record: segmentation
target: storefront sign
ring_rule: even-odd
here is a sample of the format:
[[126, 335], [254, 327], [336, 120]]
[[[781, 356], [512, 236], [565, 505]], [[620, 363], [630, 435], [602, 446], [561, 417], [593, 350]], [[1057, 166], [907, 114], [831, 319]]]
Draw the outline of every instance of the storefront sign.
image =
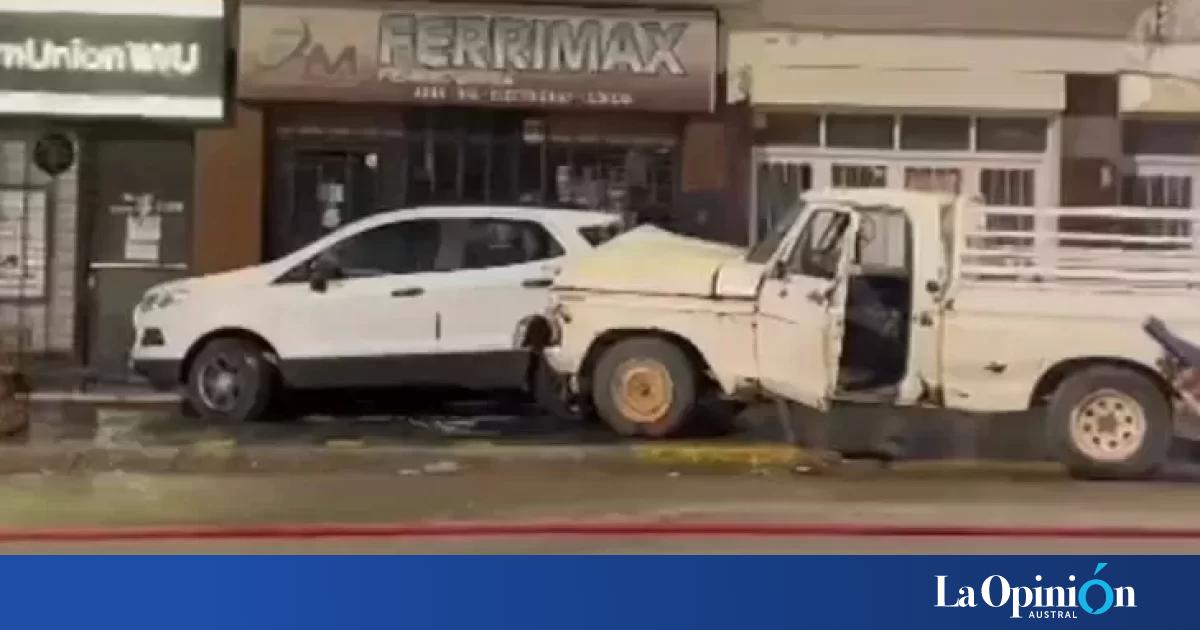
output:
[[241, 4], [239, 44], [240, 56], [239, 97], [269, 100], [330, 100], [678, 111], [711, 111], [714, 101], [717, 41], [716, 21], [712, 13], [520, 7], [365, 4], [327, 8], [282, 5], [270, 0], [249, 0]]
[[0, 0], [0, 114], [46, 117], [136, 117], [166, 119], [217, 120], [224, 118], [225, 67], [224, 0], [116, 1], [72, 0]]

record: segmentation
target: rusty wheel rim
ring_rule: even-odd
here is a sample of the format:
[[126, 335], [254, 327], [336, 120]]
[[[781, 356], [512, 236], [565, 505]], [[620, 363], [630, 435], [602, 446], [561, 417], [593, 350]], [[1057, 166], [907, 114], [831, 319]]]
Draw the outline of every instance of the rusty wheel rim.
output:
[[639, 424], [652, 424], [661, 420], [667, 413], [672, 405], [674, 396], [673, 381], [667, 368], [659, 362], [646, 359], [632, 359], [624, 362], [617, 369], [617, 377], [613, 383], [612, 397], [623, 416]]
[[1112, 389], [1104, 389], [1091, 394], [1077, 404], [1071, 412], [1070, 435], [1076, 446], [1083, 454], [1097, 461], [1110, 462], [1123, 461], [1133, 456], [1145, 441], [1148, 430], [1148, 422], [1142, 405], [1133, 397]]

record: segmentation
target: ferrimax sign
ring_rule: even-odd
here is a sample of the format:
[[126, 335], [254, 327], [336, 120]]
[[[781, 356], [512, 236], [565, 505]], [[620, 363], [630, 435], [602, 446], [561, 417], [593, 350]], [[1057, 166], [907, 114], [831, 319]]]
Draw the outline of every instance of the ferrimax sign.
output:
[[452, 103], [709, 112], [713, 106], [717, 39], [715, 17], [706, 13], [627, 9], [619, 10], [454, 5], [354, 4], [330, 8], [282, 5], [266, 0], [244, 1], [241, 12], [239, 96], [272, 100], [326, 100]]

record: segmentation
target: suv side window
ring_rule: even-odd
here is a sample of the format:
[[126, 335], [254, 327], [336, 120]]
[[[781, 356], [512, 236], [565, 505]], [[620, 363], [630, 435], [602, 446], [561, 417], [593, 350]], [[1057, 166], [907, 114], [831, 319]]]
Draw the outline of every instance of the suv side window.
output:
[[358, 234], [341, 241], [326, 250], [335, 260], [343, 275], [348, 278], [408, 274], [434, 271], [441, 242], [441, 229], [438, 221], [431, 220], [402, 221], [380, 226]]
[[843, 237], [850, 224], [850, 216], [844, 212], [832, 210], [816, 210], [804, 227], [793, 248], [787, 265], [789, 272], [817, 278], [831, 279], [835, 277], [842, 257]]
[[565, 251], [561, 245], [541, 224], [531, 221], [496, 219], [472, 219], [467, 222], [463, 244], [462, 269], [483, 269], [515, 265], [556, 258], [563, 255]]

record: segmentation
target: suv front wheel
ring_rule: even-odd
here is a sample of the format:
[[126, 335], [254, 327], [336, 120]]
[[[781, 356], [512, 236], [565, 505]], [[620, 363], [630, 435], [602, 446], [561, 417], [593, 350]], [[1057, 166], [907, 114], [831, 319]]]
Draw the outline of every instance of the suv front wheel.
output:
[[196, 413], [206, 420], [216, 422], [248, 422], [260, 419], [269, 405], [274, 387], [274, 367], [267, 361], [263, 351], [251, 341], [233, 338], [220, 338], [208, 342], [191, 363], [187, 381], [187, 400]]

